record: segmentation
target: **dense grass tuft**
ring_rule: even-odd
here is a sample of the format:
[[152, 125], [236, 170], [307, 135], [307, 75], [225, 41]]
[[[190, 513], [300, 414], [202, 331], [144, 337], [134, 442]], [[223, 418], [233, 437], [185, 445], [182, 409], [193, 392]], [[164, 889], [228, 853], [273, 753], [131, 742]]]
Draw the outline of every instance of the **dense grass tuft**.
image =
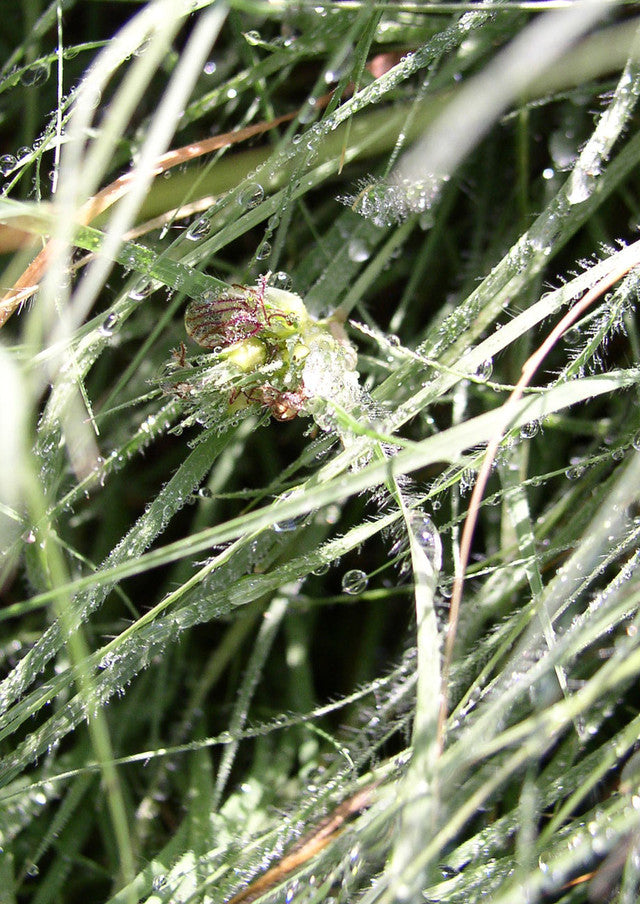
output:
[[44, 10], [32, 2], [3, 30], [0, 78], [2, 306], [0, 310], [0, 563], [4, 604], [0, 612], [0, 897], [7, 902], [379, 902], [634, 902], [640, 886], [639, 626], [640, 340], [637, 321], [640, 49], [634, 3], [409, 3], [171, 0], [115, 4], [57, 0]]

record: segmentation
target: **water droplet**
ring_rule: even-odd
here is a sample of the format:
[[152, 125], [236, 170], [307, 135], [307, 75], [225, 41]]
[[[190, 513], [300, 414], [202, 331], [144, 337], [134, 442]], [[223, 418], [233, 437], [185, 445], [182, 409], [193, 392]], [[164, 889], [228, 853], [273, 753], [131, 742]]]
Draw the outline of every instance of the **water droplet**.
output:
[[22, 541], [28, 544], [32, 544], [36, 542], [36, 535], [32, 528], [22, 534]]
[[491, 378], [493, 370], [493, 362], [492, 358], [488, 358], [480, 364], [475, 373], [476, 379], [480, 381], [487, 381]]
[[472, 468], [466, 468], [462, 470], [460, 477], [460, 490], [464, 493], [474, 486], [476, 479], [476, 471]]
[[262, 40], [260, 34], [257, 30], [251, 30], [244, 33], [244, 37], [247, 42], [248, 43], [253, 46], [260, 44]]
[[207, 487], [203, 487], [198, 490], [198, 495], [203, 498], [212, 498], [213, 494], [211, 490]]
[[38, 865], [36, 863], [30, 862], [26, 868], [25, 872], [27, 877], [34, 878], [38, 876], [40, 872]]
[[329, 85], [337, 83], [351, 68], [353, 64], [353, 51], [351, 46], [347, 45], [339, 55], [333, 59], [331, 67], [325, 71], [324, 76], [325, 84]]
[[107, 316], [98, 330], [100, 334], [106, 337], [112, 336], [115, 328], [117, 325], [120, 317], [114, 312], [110, 312]]
[[324, 513], [324, 517], [323, 519], [326, 524], [332, 525], [337, 523], [340, 517], [341, 511], [339, 505], [332, 504], [327, 507]]
[[330, 569], [329, 563], [324, 563], [313, 569], [312, 574], [317, 576], [321, 576], [327, 573]]
[[572, 205], [583, 203], [590, 197], [595, 187], [596, 181], [594, 176], [577, 166], [572, 172], [568, 182], [567, 191], [567, 201]]
[[288, 519], [287, 519], [274, 523], [273, 527], [274, 531], [281, 533], [295, 531], [304, 521], [307, 515], [303, 515]]
[[153, 292], [154, 288], [153, 280], [138, 283], [130, 292], [129, 296], [132, 300], [137, 301], [143, 300]]
[[581, 329], [576, 327], [570, 329], [565, 332], [562, 338], [566, 345], [573, 347], [577, 346], [583, 341], [583, 337]]
[[46, 81], [49, 76], [50, 68], [47, 63], [39, 62], [31, 66], [20, 75], [20, 81], [22, 85], [29, 87], [37, 85]]
[[263, 260], [269, 257], [271, 253], [271, 247], [270, 243], [265, 240], [261, 243], [256, 252], [256, 260]]
[[557, 130], [551, 134], [548, 142], [550, 154], [556, 166], [561, 170], [566, 170], [575, 164], [577, 157], [577, 144], [576, 139], [572, 131]]
[[430, 517], [420, 512], [412, 512], [409, 516], [408, 521], [408, 525], [414, 538], [435, 571], [439, 571], [442, 563], [442, 545], [439, 533], [435, 525]]
[[0, 175], [5, 176], [9, 175], [13, 170], [16, 167], [17, 161], [15, 157], [11, 155], [4, 155], [0, 157]]
[[524, 439], [529, 439], [535, 437], [539, 431], [540, 427], [538, 420], [534, 420], [522, 425], [520, 432], [520, 437]]
[[[303, 514], [289, 518], [285, 518], [273, 524], [273, 530], [279, 533], [294, 531], [306, 521], [309, 516], [305, 512]], [[295, 497], [295, 491], [288, 492], [281, 497], [281, 501], [288, 501]]]
[[309, 98], [300, 111], [298, 118], [300, 123], [304, 124], [308, 124], [315, 118], [318, 102], [316, 98]]
[[582, 466], [576, 466], [569, 467], [565, 472], [566, 476], [569, 480], [576, 480], [580, 478], [584, 474], [585, 468]]
[[203, 72], [207, 75], [211, 75], [215, 73], [217, 69], [217, 64], [215, 60], [209, 60], [204, 66]]
[[286, 291], [290, 290], [292, 286], [292, 280], [288, 273], [284, 271], [277, 271], [269, 278], [269, 284], [275, 288]]
[[187, 240], [198, 241], [206, 237], [211, 230], [211, 223], [206, 217], [202, 217], [191, 224], [186, 233]]
[[347, 251], [350, 259], [355, 262], [362, 262], [367, 260], [371, 254], [371, 250], [363, 240], [357, 237], [353, 237], [349, 242]]
[[249, 210], [257, 206], [263, 201], [265, 194], [263, 187], [258, 183], [249, 183], [239, 194], [238, 203], [244, 208]]
[[353, 569], [348, 571], [343, 575], [341, 584], [343, 592], [350, 595], [358, 595], [364, 591], [368, 584], [368, 576], [364, 571], [357, 569]]

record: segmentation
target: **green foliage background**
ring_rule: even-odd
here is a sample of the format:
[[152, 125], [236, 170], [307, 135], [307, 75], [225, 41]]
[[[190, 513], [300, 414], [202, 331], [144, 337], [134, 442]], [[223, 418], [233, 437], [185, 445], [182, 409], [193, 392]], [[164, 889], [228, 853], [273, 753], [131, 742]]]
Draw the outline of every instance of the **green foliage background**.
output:
[[[289, 867], [251, 899], [294, 902], [637, 901], [640, 865], [638, 565], [640, 447], [637, 294], [639, 22], [635, 3], [331, 3], [183, 0], [130, 3], [25, 0], [0, 35], [1, 222], [56, 239], [44, 276], [2, 330], [0, 352], [0, 535], [3, 605], [0, 611], [0, 895], [3, 901], [228, 901], [277, 863]], [[343, 319], [357, 352], [362, 398], [345, 409], [328, 378], [310, 415], [279, 424], [258, 404], [229, 413], [232, 390], [216, 356], [190, 344], [180, 363], [184, 305], [223, 285], [253, 285], [265, 274], [302, 297], [312, 316]], [[479, 517], [447, 686], [450, 711], [442, 749], [437, 734], [443, 646], [464, 518], [486, 443], [503, 429], [502, 407], [524, 362], [573, 303], [619, 265], [619, 278], [556, 345], [508, 423]], [[154, 177], [153, 162], [167, 150], [292, 113], [292, 121]], [[131, 189], [95, 222], [79, 225], [84, 201], [131, 168]], [[8, 290], [34, 256], [34, 246], [5, 252], [2, 285]], [[293, 869], [286, 856], [333, 816], [335, 830]], [[211, 372], [222, 380], [213, 394], [202, 389]]]

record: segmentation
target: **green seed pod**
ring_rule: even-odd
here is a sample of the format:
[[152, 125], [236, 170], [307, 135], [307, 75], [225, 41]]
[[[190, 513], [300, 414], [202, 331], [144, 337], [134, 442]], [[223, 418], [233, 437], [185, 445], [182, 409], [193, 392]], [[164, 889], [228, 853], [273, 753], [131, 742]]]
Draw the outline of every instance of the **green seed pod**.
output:
[[310, 318], [300, 297], [290, 292], [267, 286], [264, 277], [256, 287], [235, 285], [227, 290], [205, 292], [201, 297], [190, 302], [185, 313], [185, 329], [189, 336], [200, 345], [206, 348], [224, 348], [254, 336], [277, 341], [288, 338], [306, 326]]
[[221, 356], [244, 372], [249, 372], [254, 370], [264, 364], [267, 359], [267, 349], [264, 343], [258, 339], [254, 338], [248, 338], [229, 347], [221, 353]]

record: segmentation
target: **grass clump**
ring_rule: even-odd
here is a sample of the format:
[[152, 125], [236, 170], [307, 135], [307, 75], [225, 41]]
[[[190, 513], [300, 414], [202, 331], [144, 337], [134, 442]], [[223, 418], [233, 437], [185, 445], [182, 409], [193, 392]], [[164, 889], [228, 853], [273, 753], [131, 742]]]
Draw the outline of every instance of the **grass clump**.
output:
[[0, 243], [4, 267], [0, 346], [0, 538], [3, 593], [0, 698], [0, 869], [6, 901], [402, 902], [636, 901], [639, 881], [638, 565], [640, 450], [637, 290], [639, 23], [630, 4], [395, 4], [177, 0], [113, 5], [59, 0], [42, 10], [31, 4], [3, 36]]

